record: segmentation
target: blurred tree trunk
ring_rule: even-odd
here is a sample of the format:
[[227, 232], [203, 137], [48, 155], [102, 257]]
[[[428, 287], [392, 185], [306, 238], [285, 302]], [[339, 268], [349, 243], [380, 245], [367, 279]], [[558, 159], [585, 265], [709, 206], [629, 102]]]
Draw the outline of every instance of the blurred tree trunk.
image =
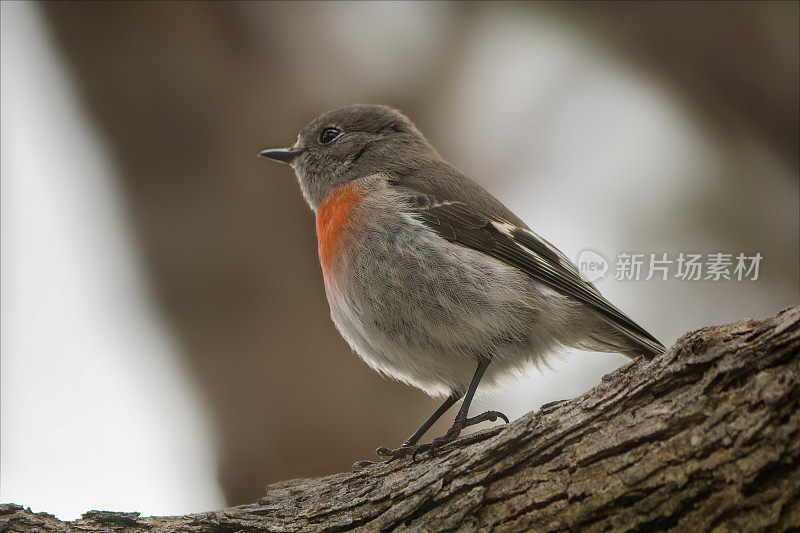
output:
[[[377, 444], [401, 442], [436, 403], [397, 383], [386, 383], [354, 356], [330, 322], [316, 255], [313, 214], [304, 203], [291, 170], [256, 158], [258, 150], [293, 143], [299, 128], [321, 111], [319, 102], [303, 96], [309, 64], [300, 69], [292, 60], [295, 43], [284, 40], [297, 22], [311, 23], [313, 4], [225, 4], [194, 2], [140, 3], [44, 3], [45, 16], [70, 67], [84, 102], [118, 167], [130, 215], [157, 298], [175, 330], [213, 420], [218, 437], [220, 481], [229, 503], [245, 503], [262, 494], [264, 482], [335, 472], [372, 453]], [[318, 44], [296, 27], [295, 31], [313, 49]]]
[[63, 523], [44, 513], [33, 514], [13, 504], [0, 507], [0, 521], [15, 531], [95, 530], [117, 528], [133, 531], [229, 531], [252, 530], [287, 531], [399, 530], [524, 531], [788, 531], [800, 527], [800, 308], [790, 308], [771, 318], [703, 329], [683, 337], [667, 353], [650, 362], [640, 359], [604, 377], [602, 383], [579, 398], [551, 404], [506, 426], [466, 437], [436, 452], [360, 471], [315, 479], [300, 479], [271, 485], [258, 503], [201, 514], [176, 517], [139, 518], [138, 513], [89, 512], [73, 523]]
[[800, 149], [800, 110], [798, 66], [800, 53], [800, 3], [752, 1], [734, 2], [614, 2], [579, 2], [559, 4], [555, 10], [579, 24], [581, 29], [612, 47], [615, 52], [630, 59], [678, 94], [696, 116], [703, 117], [705, 125], [717, 136], [737, 145], [737, 136], [755, 134], [781, 156], [782, 160], [791, 165], [797, 177]]

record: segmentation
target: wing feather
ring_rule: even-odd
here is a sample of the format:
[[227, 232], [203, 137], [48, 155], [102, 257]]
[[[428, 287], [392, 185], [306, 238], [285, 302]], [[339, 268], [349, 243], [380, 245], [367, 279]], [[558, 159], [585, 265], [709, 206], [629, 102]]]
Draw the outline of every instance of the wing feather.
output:
[[581, 278], [576, 267], [554, 246], [530, 230], [496, 216], [481, 216], [464, 203], [456, 201], [439, 201], [429, 196], [418, 196], [413, 199], [412, 211], [421, 221], [448, 241], [475, 249], [518, 268], [556, 291], [592, 307], [611, 323], [653, 353], [661, 353], [665, 350], [661, 343], [602, 296], [594, 286]]

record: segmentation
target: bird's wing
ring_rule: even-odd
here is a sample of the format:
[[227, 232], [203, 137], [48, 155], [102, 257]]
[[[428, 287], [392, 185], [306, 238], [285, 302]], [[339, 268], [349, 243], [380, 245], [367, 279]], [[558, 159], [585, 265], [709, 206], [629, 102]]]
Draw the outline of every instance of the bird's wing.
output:
[[581, 278], [577, 269], [567, 257], [547, 241], [529, 229], [508, 221], [496, 215], [489, 216], [478, 213], [463, 202], [448, 200], [441, 200], [426, 194], [411, 194], [411, 211], [413, 215], [434, 231], [448, 241], [477, 250], [517, 268], [560, 293], [592, 307], [613, 324], [653, 353], [664, 353], [662, 344], [602, 296], [594, 286]]

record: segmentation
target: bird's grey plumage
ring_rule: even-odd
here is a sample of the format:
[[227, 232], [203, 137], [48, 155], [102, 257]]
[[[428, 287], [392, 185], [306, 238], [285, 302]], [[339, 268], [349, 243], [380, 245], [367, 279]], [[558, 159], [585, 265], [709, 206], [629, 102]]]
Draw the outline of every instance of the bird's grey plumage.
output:
[[429, 203], [429, 200], [419, 208], [420, 216], [428, 225], [448, 241], [473, 248], [516, 267], [560, 293], [590, 306], [615, 327], [631, 338], [631, 345], [613, 345], [617, 349], [626, 355], [635, 356], [641, 354], [650, 356], [664, 350], [659, 342], [604, 298], [594, 286], [582, 279], [576, 267], [560, 252], [548, 242], [527, 228], [517, 226], [498, 217], [481, 216], [464, 203], [458, 202]]
[[[475, 369], [475, 360], [492, 360], [481, 385], [486, 389], [532, 364], [539, 364], [563, 346], [651, 357], [663, 351], [663, 345], [604, 298], [594, 286], [582, 280], [575, 266], [557, 249], [537, 235], [499, 201], [441, 158], [410, 120], [396, 110], [383, 106], [353, 105], [323, 114], [302, 131], [295, 146], [299, 154], [292, 162], [306, 200], [315, 211], [329, 195], [347, 185], [358, 186], [360, 197], [340, 238], [348, 245], [336, 255], [325, 280], [333, 321], [354, 350], [375, 370], [438, 396], [464, 392]], [[328, 146], [320, 147], [316, 136], [327, 126], [341, 131], [341, 136]]]

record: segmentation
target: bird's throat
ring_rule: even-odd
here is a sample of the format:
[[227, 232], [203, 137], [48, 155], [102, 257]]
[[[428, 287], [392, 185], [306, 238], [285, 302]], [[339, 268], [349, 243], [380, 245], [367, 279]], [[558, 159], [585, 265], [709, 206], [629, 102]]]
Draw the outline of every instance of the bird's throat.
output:
[[343, 243], [345, 231], [352, 222], [353, 211], [362, 198], [363, 189], [354, 183], [350, 183], [332, 191], [319, 205], [316, 214], [316, 226], [319, 258], [322, 269], [327, 281], [334, 263]]

